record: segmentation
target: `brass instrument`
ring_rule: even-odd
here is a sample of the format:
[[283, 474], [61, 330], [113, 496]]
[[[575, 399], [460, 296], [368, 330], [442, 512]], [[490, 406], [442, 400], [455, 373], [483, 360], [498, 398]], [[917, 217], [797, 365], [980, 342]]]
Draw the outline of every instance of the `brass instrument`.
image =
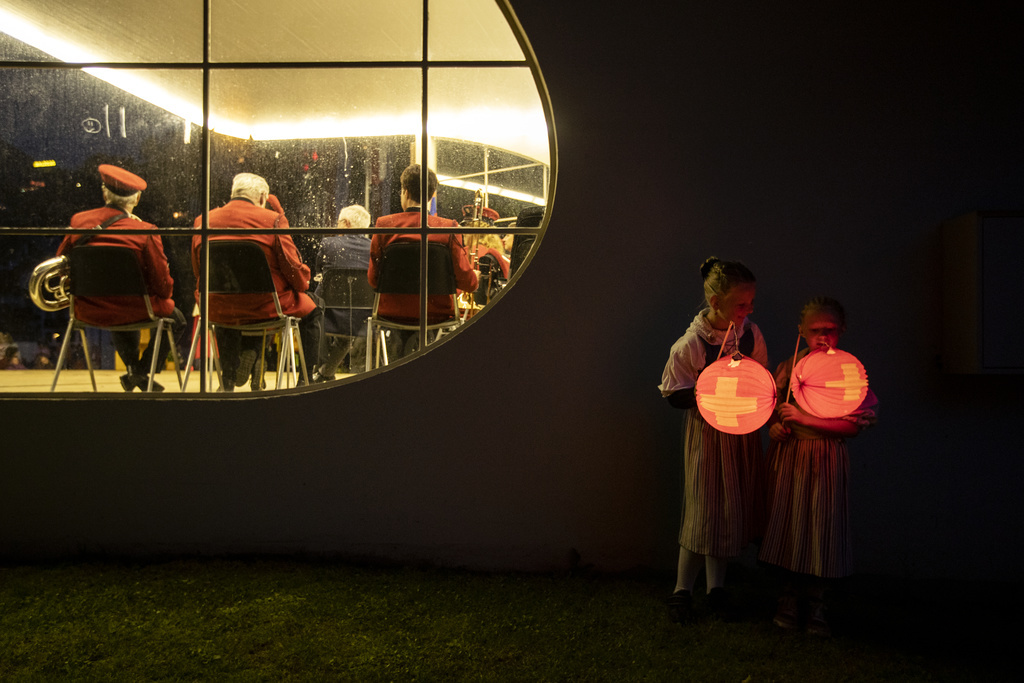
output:
[[69, 282], [69, 262], [65, 256], [59, 256], [45, 260], [37, 265], [30, 276], [28, 284], [28, 294], [35, 305], [45, 311], [52, 312], [64, 309], [70, 305]]
[[[466, 227], [490, 227], [492, 223], [483, 218], [483, 204], [484, 196], [482, 190], [477, 189], [474, 196], [474, 202], [472, 206], [472, 217], [462, 221], [461, 226]], [[479, 270], [478, 244], [482, 236], [479, 232], [469, 234], [463, 234], [463, 242], [469, 256], [473, 270]], [[466, 311], [466, 318], [470, 317], [480, 308], [475, 301], [474, 292], [465, 292], [460, 295], [459, 307]], [[463, 214], [470, 207], [468, 205], [463, 207]], [[489, 282], [485, 285], [481, 282], [481, 286], [489, 286]]]
[[[483, 209], [483, 191], [478, 189], [475, 194], [472, 209], [472, 218], [462, 221], [462, 226], [467, 227], [488, 227], [492, 224], [482, 217]], [[464, 244], [469, 252], [475, 270], [477, 259], [476, 251], [481, 235], [477, 233], [475, 234], [464, 234], [463, 237]], [[464, 212], [469, 206], [463, 207]]]

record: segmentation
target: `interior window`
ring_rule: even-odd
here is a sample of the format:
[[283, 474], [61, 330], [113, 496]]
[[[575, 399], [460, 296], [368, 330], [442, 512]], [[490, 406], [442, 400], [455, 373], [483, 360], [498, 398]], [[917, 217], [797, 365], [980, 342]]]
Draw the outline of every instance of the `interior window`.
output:
[[[465, 326], [503, 297], [542, 236], [556, 174], [550, 107], [538, 69], [507, 0], [399, 0], [372, 2], [185, 0], [143, 4], [118, 0], [8, 0], [0, 9], [0, 368], [0, 394], [97, 392], [113, 397], [247, 395], [363, 379], [421, 353]], [[156, 310], [152, 329], [110, 329], [125, 322], [112, 313], [99, 325], [80, 304], [72, 326], [72, 300], [126, 310], [128, 295], [72, 295], [70, 250], [104, 244], [91, 225], [72, 225], [72, 218], [105, 206], [102, 169], [113, 166], [144, 180], [145, 186], [125, 218], [100, 232], [129, 236], [152, 307], [171, 299], [181, 318]], [[285, 315], [291, 305], [282, 289], [291, 270], [308, 268], [308, 291], [322, 323], [271, 330], [274, 291], [237, 293], [224, 287], [259, 287], [255, 274], [224, 277], [236, 255], [214, 243], [236, 240], [264, 243], [265, 260], [252, 267], [274, 280]], [[226, 225], [221, 207], [243, 199], [234, 180], [241, 173], [264, 178], [289, 227]], [[416, 163], [437, 173], [437, 194], [415, 207], [401, 184], [403, 171]], [[155, 295], [149, 254], [156, 242], [172, 285], [166, 295]], [[227, 301], [267, 315], [245, 330], [221, 316]], [[453, 281], [451, 325], [435, 326], [438, 284]], [[382, 295], [369, 288], [369, 250], [379, 244], [385, 278]], [[399, 325], [372, 305], [377, 297], [408, 302]], [[401, 260], [392, 242], [421, 243], [440, 244]], [[78, 263], [78, 286], [98, 277]], [[366, 209], [363, 218], [340, 220], [353, 205]], [[161, 342], [155, 365], [147, 365], [145, 352]], [[475, 292], [463, 277], [466, 267], [474, 273]], [[437, 270], [449, 258], [455, 273]]]

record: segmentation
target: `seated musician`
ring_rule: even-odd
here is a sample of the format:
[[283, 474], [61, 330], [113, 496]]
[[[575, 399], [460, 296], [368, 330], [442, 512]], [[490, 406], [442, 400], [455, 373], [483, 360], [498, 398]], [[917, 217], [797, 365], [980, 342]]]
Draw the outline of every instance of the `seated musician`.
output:
[[[395, 227], [420, 228], [421, 203], [420, 199], [421, 169], [419, 164], [411, 164], [401, 174], [401, 200], [402, 212], [379, 217], [375, 225], [380, 228]], [[458, 288], [467, 292], [474, 292], [478, 285], [478, 272], [474, 270], [460, 235], [452, 233], [429, 234], [428, 241], [449, 245]], [[405, 323], [418, 324], [420, 308], [419, 296], [415, 294], [381, 294], [378, 305], [378, 316]], [[395, 242], [419, 242], [418, 234], [377, 234], [372, 237], [368, 278], [370, 285], [377, 288], [381, 261], [386, 246]], [[427, 304], [428, 323], [443, 322], [451, 316], [453, 301], [448, 295], [430, 295]], [[414, 332], [397, 334], [393, 331], [388, 355], [395, 357], [407, 355], [417, 347], [418, 334]], [[428, 227], [458, 228], [457, 221], [428, 215]], [[435, 196], [438, 183], [435, 171], [428, 169], [427, 187], [428, 201]], [[391, 354], [392, 347], [397, 353]]]
[[485, 304], [502, 288], [507, 281], [509, 276], [510, 261], [504, 250], [503, 240], [496, 234], [485, 234], [478, 237], [476, 255], [481, 274], [481, 289], [477, 291], [476, 300], [478, 304]]
[[[333, 380], [340, 366], [344, 372], [358, 372], [365, 368], [366, 338], [366, 321], [370, 314], [369, 308], [352, 310], [333, 308], [326, 310], [324, 316], [324, 330], [325, 336], [323, 364], [315, 371], [313, 382]], [[317, 270], [322, 276], [328, 268], [369, 270], [371, 240], [368, 235], [358, 232], [369, 227], [370, 216], [366, 209], [359, 205], [351, 205], [341, 210], [337, 226], [343, 233], [326, 237], [322, 242], [316, 258]], [[316, 288], [316, 295], [323, 300], [322, 281]]]
[[[240, 173], [234, 177], [230, 202], [209, 212], [209, 228], [274, 229], [275, 233], [210, 236], [211, 241], [242, 239], [259, 243], [266, 255], [283, 313], [300, 319], [299, 328], [307, 370], [311, 370], [319, 365], [323, 312], [307, 292], [311, 273], [309, 267], [303, 263], [291, 236], [287, 233], [289, 223], [277, 198], [269, 192], [269, 185], [265, 179], [252, 173]], [[264, 389], [261, 338], [257, 336], [242, 336], [239, 331], [217, 327], [216, 334], [225, 391], [231, 391], [251, 378], [251, 388]], [[220, 300], [210, 297], [211, 319], [229, 323], [243, 323], [274, 318], [277, 314], [271, 299], [258, 295], [235, 295], [229, 300]], [[197, 277], [200, 270], [201, 238], [197, 234], [192, 242], [192, 264]], [[195, 219], [195, 227], [201, 227], [202, 216]]]
[[[67, 235], [58, 248], [57, 256], [66, 255], [74, 248], [87, 248], [91, 246], [117, 246], [131, 248], [138, 259], [154, 314], [175, 320], [172, 328], [177, 336], [184, 327], [185, 319], [172, 300], [173, 282], [161, 238], [158, 234], [122, 234], [120, 230], [133, 229], [156, 230], [156, 226], [143, 221], [132, 213], [148, 183], [140, 177], [117, 166], [102, 164], [98, 168], [102, 183], [103, 207], [77, 213], [71, 218], [70, 228], [97, 228], [97, 233]], [[84, 322], [102, 326], [114, 326], [148, 320], [148, 314], [143, 301], [137, 297], [83, 297], [76, 300], [75, 316]], [[127, 372], [119, 378], [124, 391], [130, 392], [135, 388], [145, 391], [148, 384], [154, 344], [150, 343], [140, 356], [140, 331], [117, 331], [111, 333], [116, 351], [126, 366]], [[156, 366], [156, 372], [161, 371], [165, 358], [160, 358]], [[163, 391], [163, 386], [153, 381], [153, 391]], [[171, 352], [169, 348], [161, 348], [162, 354]]]

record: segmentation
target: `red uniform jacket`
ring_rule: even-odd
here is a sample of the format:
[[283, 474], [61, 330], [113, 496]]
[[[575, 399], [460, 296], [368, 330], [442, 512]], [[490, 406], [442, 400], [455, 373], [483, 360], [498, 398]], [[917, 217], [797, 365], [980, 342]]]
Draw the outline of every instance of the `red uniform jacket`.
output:
[[[140, 264], [154, 313], [162, 317], [169, 317], [175, 308], [172, 298], [173, 282], [160, 236], [140, 234], [131, 235], [117, 234], [119, 229], [157, 229], [152, 224], [128, 217], [119, 220], [89, 239], [82, 249], [92, 246], [121, 246], [133, 249]], [[104, 326], [127, 324], [149, 319], [144, 302], [138, 297], [83, 297], [76, 299], [75, 311], [76, 317], [87, 323]], [[104, 207], [78, 213], [71, 218], [70, 228], [93, 228], [123, 211], [114, 207]], [[66, 255], [84, 235], [67, 235], [58, 248], [57, 256]]]
[[[312, 271], [303, 263], [290, 234], [277, 234], [256, 234], [237, 237], [230, 235], [211, 236], [211, 240], [244, 239], [260, 243], [267, 258], [283, 312], [287, 315], [304, 317], [317, 307], [307, 292]], [[262, 208], [245, 199], [233, 199], [224, 206], [209, 212], [210, 228], [273, 229], [287, 230], [289, 226], [286, 216], [269, 209]], [[261, 294], [218, 296], [210, 294], [209, 304], [212, 318], [225, 323], [239, 323], [274, 318], [276, 313], [272, 299]], [[195, 236], [192, 243], [192, 262], [194, 272], [197, 276], [197, 301], [199, 296], [198, 287], [198, 276], [200, 265], [201, 237]], [[200, 227], [202, 218], [197, 217], [195, 227]]]
[[[458, 288], [468, 292], [475, 291], [478, 285], [478, 278], [471, 264], [460, 236], [446, 233], [428, 235], [428, 241], [449, 244]], [[378, 315], [406, 323], [417, 323], [419, 319], [419, 296], [411, 294], [387, 295], [383, 294], [379, 298]], [[372, 287], [377, 287], [379, 274], [378, 270], [385, 246], [393, 241], [406, 242], [419, 242], [419, 234], [379, 234], [372, 237], [368, 280]], [[421, 210], [417, 207], [412, 210], [380, 217], [376, 222], [376, 227], [419, 227]], [[451, 317], [452, 305], [451, 297], [442, 295], [428, 296], [427, 310], [429, 323], [441, 322]], [[456, 221], [428, 215], [428, 227], [458, 227]]]

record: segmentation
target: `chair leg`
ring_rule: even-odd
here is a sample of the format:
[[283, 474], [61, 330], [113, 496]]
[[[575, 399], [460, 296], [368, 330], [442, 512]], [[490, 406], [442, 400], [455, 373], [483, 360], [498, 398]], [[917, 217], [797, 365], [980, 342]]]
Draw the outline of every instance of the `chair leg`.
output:
[[183, 390], [183, 386], [182, 373], [180, 367], [180, 359], [178, 352], [177, 345], [173, 337], [173, 333], [170, 325], [166, 325], [165, 330], [169, 346], [170, 346], [172, 358], [174, 363], [177, 377], [179, 384], [179, 390]]
[[181, 391], [185, 393], [192, 369], [195, 358], [195, 355], [201, 333], [200, 326], [197, 325], [193, 331], [192, 339], [189, 352], [184, 379], [181, 385]]
[[278, 330], [278, 359], [276, 380], [275, 389], [280, 389], [282, 384], [283, 374], [285, 369], [286, 359], [286, 351], [287, 343], [284, 338], [284, 330]]
[[98, 390], [91, 361], [91, 356], [88, 347], [85, 329], [80, 328], [79, 330], [82, 341], [83, 351], [85, 355], [87, 367], [89, 371], [90, 377], [94, 392], [98, 392]]
[[298, 338], [298, 343], [297, 348], [302, 378], [306, 386], [310, 385], [302, 342], [301, 333], [298, 328], [298, 321], [294, 320], [289, 329], [294, 329], [295, 334]]
[[207, 376], [208, 380], [207, 392], [212, 391], [213, 374], [216, 374], [221, 387], [223, 388], [224, 382], [222, 367], [219, 358], [219, 349], [213, 325], [211, 325], [207, 336], [208, 366]]
[[162, 319], [157, 322], [157, 326], [150, 343], [153, 343], [153, 351], [149, 373], [146, 392], [152, 392], [155, 372], [159, 359], [159, 354], [163, 333], [163, 321]]
[[61, 348], [55, 370], [51, 386], [51, 393], [55, 391], [59, 376], [64, 364], [69, 345], [74, 323], [73, 318], [69, 320], [68, 325]]
[[372, 355], [374, 349], [372, 331], [372, 319], [367, 317], [367, 333], [366, 337], [367, 341], [367, 346], [365, 354], [365, 369], [367, 372], [371, 370], [373, 359]]

